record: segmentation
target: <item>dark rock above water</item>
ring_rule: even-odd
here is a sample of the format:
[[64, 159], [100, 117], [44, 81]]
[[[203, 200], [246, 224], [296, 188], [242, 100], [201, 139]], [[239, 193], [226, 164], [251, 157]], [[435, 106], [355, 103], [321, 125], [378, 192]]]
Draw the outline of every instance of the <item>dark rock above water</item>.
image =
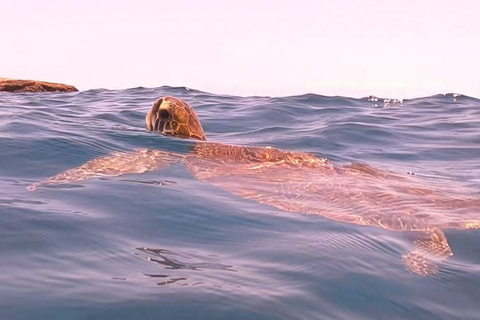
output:
[[37, 92], [72, 92], [79, 90], [73, 86], [64, 84], [32, 80], [20, 80], [16, 79], [0, 78], [0, 92]]

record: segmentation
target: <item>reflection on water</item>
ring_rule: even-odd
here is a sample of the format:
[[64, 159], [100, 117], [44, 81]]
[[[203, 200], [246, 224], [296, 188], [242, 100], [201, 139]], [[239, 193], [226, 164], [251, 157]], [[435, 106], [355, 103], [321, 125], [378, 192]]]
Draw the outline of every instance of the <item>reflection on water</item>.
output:
[[[161, 269], [170, 270], [184, 270], [201, 271], [209, 269], [209, 270], [228, 271], [235, 271], [232, 266], [220, 264], [221, 263], [205, 262], [199, 262], [197, 256], [192, 254], [189, 255], [176, 253], [166, 249], [155, 249], [142, 247], [135, 249], [147, 255], [145, 256], [141, 256], [147, 260], [160, 265]], [[187, 277], [179, 277], [166, 274], [145, 274], [145, 276], [153, 278], [161, 278], [157, 284], [162, 285], [175, 284], [183, 286], [187, 285], [191, 285], [193, 286], [206, 284], [202, 281], [197, 281], [190, 283]], [[218, 259], [218, 257], [205, 257], [211, 259], [213, 258]]]
[[149, 180], [131, 179], [119, 179], [119, 181], [137, 183], [148, 184], [153, 185], [164, 186], [173, 184], [177, 184], [176, 183], [175, 181], [165, 180]]
[[192, 256], [181, 255], [165, 249], [138, 248], [135, 248], [138, 250], [149, 255], [145, 258], [148, 260], [160, 264], [165, 269], [177, 269], [200, 270], [207, 269], [233, 271], [232, 266], [224, 265], [218, 263], [198, 262], [192, 262], [180, 261], [180, 259], [194, 259], [194, 257]]

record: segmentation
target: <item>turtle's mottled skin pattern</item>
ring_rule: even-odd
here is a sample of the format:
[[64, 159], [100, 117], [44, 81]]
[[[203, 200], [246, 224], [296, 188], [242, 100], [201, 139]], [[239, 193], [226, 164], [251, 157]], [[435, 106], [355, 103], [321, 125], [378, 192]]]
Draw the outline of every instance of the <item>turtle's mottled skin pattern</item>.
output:
[[206, 139], [203, 129], [193, 108], [185, 102], [176, 98], [167, 96], [159, 99], [155, 102], [152, 108], [146, 116], [146, 125], [148, 130], [158, 132], [162, 132], [163, 134], [195, 139], [202, 140], [206, 140]]
[[241, 197], [273, 206], [286, 211], [316, 214], [338, 221], [362, 225], [371, 225], [391, 230], [417, 232], [413, 250], [403, 255], [403, 259], [410, 271], [423, 275], [430, 275], [438, 271], [437, 262], [453, 255], [442, 229], [476, 229], [480, 227], [480, 199], [457, 187], [447, 189], [443, 186], [424, 187], [425, 182], [415, 177], [379, 170], [365, 164], [356, 163], [345, 166], [336, 166], [326, 159], [307, 153], [281, 150], [271, 147], [247, 147], [205, 142], [206, 138], [196, 113], [188, 103], [173, 97], [163, 97], [156, 101], [146, 117], [146, 125], [148, 130], [178, 137], [200, 140], [188, 154], [171, 153], [160, 150], [141, 150], [131, 153], [116, 153], [91, 161], [53, 177], [42, 183], [31, 185], [30, 191], [41, 185], [68, 183], [100, 176], [116, 176], [129, 173], [141, 173], [167, 167], [170, 163], [182, 161], [197, 179], [208, 182]]

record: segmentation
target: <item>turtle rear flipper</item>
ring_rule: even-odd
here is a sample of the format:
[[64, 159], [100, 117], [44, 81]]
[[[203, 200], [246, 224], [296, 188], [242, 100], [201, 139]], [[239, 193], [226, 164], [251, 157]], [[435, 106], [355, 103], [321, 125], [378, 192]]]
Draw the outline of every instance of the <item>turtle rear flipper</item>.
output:
[[414, 243], [415, 245], [413, 250], [403, 255], [402, 258], [409, 270], [413, 273], [426, 276], [434, 274], [438, 272], [438, 262], [448, 259], [453, 254], [444, 234], [439, 228], [431, 231], [418, 234]]

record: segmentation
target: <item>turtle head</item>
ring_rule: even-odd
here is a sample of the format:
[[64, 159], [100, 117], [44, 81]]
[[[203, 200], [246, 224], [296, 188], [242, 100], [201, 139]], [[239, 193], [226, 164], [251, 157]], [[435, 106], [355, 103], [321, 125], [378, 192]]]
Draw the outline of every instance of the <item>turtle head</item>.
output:
[[177, 98], [167, 96], [161, 98], [156, 101], [146, 116], [146, 122], [147, 130], [164, 134], [176, 136], [184, 138], [192, 138], [200, 140], [206, 140], [203, 129], [196, 113], [192, 107], [187, 103]]

